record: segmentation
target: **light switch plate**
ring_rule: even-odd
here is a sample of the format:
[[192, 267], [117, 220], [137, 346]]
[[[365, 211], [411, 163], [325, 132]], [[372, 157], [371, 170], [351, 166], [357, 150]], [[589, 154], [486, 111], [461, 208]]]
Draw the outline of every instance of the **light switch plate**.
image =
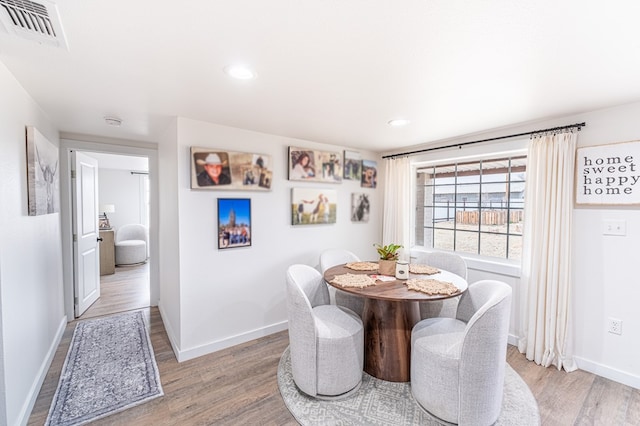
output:
[[603, 235], [607, 235], [626, 236], [626, 221], [622, 220], [603, 220]]

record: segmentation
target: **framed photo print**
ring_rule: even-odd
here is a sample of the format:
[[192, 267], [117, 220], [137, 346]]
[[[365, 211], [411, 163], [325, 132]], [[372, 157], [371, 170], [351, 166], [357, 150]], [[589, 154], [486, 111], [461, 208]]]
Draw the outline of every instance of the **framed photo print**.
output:
[[365, 223], [369, 221], [370, 210], [369, 195], [365, 193], [351, 193], [351, 222], [360, 222]]
[[249, 153], [219, 150], [208, 148], [191, 147], [191, 189], [236, 190], [244, 190], [267, 191], [271, 189], [272, 178], [271, 157], [265, 154]]
[[376, 188], [377, 182], [377, 162], [370, 160], [362, 160], [362, 166], [361, 187], [368, 188]]
[[310, 150], [305, 148], [289, 147], [289, 180], [302, 181], [310, 181], [330, 183], [342, 183], [342, 156], [340, 152], [320, 151]]
[[218, 206], [218, 249], [223, 249], [252, 246], [251, 218], [251, 200], [242, 198], [218, 198], [217, 202]]
[[27, 126], [26, 131], [27, 165], [28, 199], [28, 215], [32, 216], [56, 213], [60, 211], [60, 200], [58, 147], [53, 144], [33, 126]]
[[361, 154], [358, 152], [344, 150], [344, 171], [343, 178], [347, 180], [354, 180], [359, 181], [361, 180], [362, 164]]
[[336, 223], [337, 199], [337, 191], [333, 190], [309, 188], [292, 188], [292, 203], [291, 207], [292, 219], [292, 225], [305, 225], [332, 224]]

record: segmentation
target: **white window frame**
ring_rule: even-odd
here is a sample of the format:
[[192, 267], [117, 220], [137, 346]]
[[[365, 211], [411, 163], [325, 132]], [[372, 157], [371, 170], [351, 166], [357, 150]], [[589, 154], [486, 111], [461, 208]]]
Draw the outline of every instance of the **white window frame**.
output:
[[[501, 142], [482, 144], [466, 147], [462, 153], [459, 149], [452, 148], [423, 154], [412, 158], [411, 165], [412, 180], [411, 197], [411, 258], [421, 252], [439, 251], [433, 247], [415, 246], [416, 208], [416, 174], [418, 168], [470, 161], [489, 160], [502, 157], [513, 157], [527, 155], [528, 138]], [[456, 251], [466, 262], [470, 269], [513, 277], [520, 277], [521, 267], [521, 260], [506, 259], [484, 256]]]

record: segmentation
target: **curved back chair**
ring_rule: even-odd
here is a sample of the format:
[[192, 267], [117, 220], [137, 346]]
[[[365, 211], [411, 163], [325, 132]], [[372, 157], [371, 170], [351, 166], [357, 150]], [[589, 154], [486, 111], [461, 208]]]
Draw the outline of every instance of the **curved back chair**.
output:
[[364, 362], [364, 334], [362, 321], [356, 314], [345, 308], [329, 304], [329, 293], [321, 274], [310, 266], [297, 264], [289, 267], [287, 271], [287, 307], [289, 326], [290, 349], [293, 379], [300, 390], [309, 395], [318, 398], [338, 398], [348, 396], [359, 388], [361, 382]]
[[418, 403], [431, 414], [447, 422], [463, 425], [492, 425], [501, 413], [512, 290], [508, 284], [492, 280], [484, 280], [473, 283], [461, 297], [455, 318], [430, 318], [418, 322], [412, 330], [411, 363], [411, 391]]
[[115, 265], [126, 265], [142, 263], [146, 262], [147, 258], [147, 228], [141, 224], [127, 224], [117, 229], [115, 236]]
[[[424, 264], [448, 271], [467, 279], [467, 265], [463, 258], [456, 253], [444, 252], [431, 252], [429, 253], [421, 253], [417, 258], [416, 263]], [[420, 302], [420, 315], [421, 319], [436, 317], [455, 317], [459, 298], [455, 297], [439, 301]]]
[[[323, 274], [328, 269], [334, 266], [341, 264], [360, 261], [359, 257], [347, 250], [343, 249], [329, 249], [322, 252], [320, 256], [320, 267]], [[362, 317], [364, 306], [364, 300], [363, 298], [338, 289], [335, 289], [335, 304], [346, 307], [355, 312], [358, 316]]]

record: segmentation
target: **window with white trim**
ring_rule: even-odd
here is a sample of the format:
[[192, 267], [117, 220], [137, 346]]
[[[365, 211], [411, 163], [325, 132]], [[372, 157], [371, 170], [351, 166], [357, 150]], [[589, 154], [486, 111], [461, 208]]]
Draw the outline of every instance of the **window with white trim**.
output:
[[523, 155], [417, 167], [415, 242], [418, 246], [505, 259], [520, 259], [522, 248], [525, 179], [527, 157]]

